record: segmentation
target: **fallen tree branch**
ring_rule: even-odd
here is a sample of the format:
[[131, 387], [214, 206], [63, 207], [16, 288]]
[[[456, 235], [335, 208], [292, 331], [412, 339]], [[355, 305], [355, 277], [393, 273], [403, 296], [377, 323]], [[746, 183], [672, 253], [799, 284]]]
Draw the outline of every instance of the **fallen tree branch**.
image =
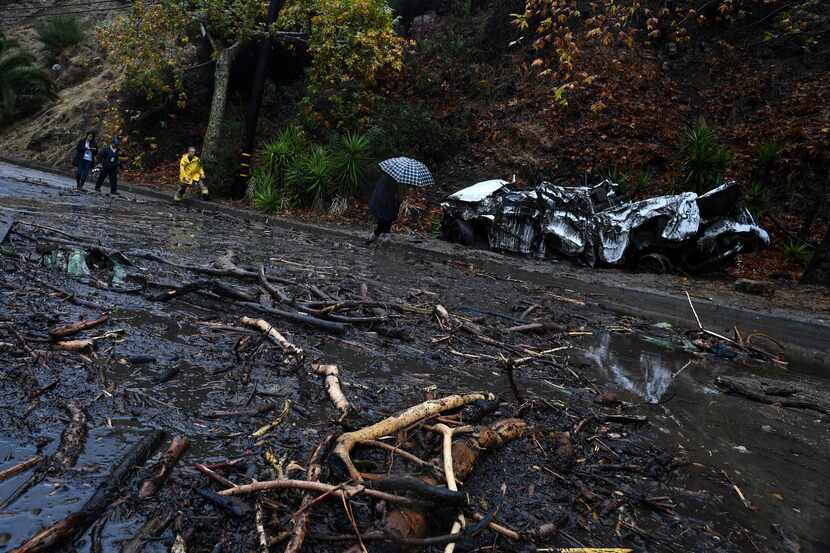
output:
[[[453, 468], [452, 449], [452, 441], [454, 429], [442, 423], [440, 423], [431, 427], [441, 433], [443, 438], [442, 443], [444, 470], [447, 486], [452, 491], [458, 491]], [[450, 535], [457, 535], [466, 524], [463, 513], [459, 513], [450, 530]], [[450, 542], [445, 545], [444, 553], [453, 553], [455, 546], [455, 542]]]
[[342, 390], [339, 379], [339, 371], [337, 365], [329, 364], [322, 364], [316, 362], [312, 364], [312, 371], [317, 374], [324, 377], [326, 390], [332, 402], [341, 413], [340, 421], [347, 415], [350, 405]]
[[[294, 526], [291, 538], [285, 549], [285, 553], [299, 553], [307, 533], [309, 515], [308, 508], [314, 500], [310, 493], [305, 493], [303, 497], [299, 514], [295, 515], [293, 519]], [[307, 465], [306, 480], [312, 482], [318, 482], [322, 469], [322, 461], [328, 450], [329, 446], [334, 438], [334, 434], [328, 434], [317, 446], [313, 452]]]
[[256, 319], [244, 317], [240, 320], [242, 325], [258, 329], [264, 333], [276, 344], [281, 347], [285, 354], [292, 357], [295, 362], [300, 362], [304, 359], [304, 354], [303, 350], [289, 342], [286, 338], [269, 323], [263, 319]]
[[52, 339], [57, 339], [66, 337], [91, 328], [95, 327], [109, 320], [108, 314], [104, 314], [97, 319], [91, 320], [81, 320], [74, 323], [56, 326], [47, 331]]
[[44, 458], [38, 454], [30, 458], [4, 470], [0, 471], [0, 482], [4, 481], [39, 464]]
[[360, 482], [363, 478], [352, 462], [350, 456], [350, 452], [356, 444], [364, 441], [375, 440], [381, 437], [392, 434], [400, 429], [405, 428], [423, 419], [464, 405], [479, 400], [488, 399], [493, 400], [495, 395], [482, 393], [472, 393], [463, 395], [455, 395], [436, 400], [430, 400], [414, 406], [398, 414], [356, 431], [345, 433], [339, 437], [334, 449], [334, 454], [341, 459], [353, 480]]
[[219, 496], [233, 496], [280, 489], [299, 489], [329, 495], [334, 498], [348, 498], [362, 494], [392, 503], [408, 505], [423, 505], [425, 502], [372, 489], [361, 484], [342, 486], [336, 486], [329, 484], [301, 480], [281, 479], [282, 480], [262, 481], [238, 486], [220, 491]]
[[172, 511], [166, 511], [160, 515], [154, 516], [148, 519], [129, 542], [127, 542], [121, 550], [121, 553], [142, 553], [147, 542], [153, 540], [165, 530], [172, 521], [173, 517]]
[[245, 307], [276, 316], [283, 319], [303, 324], [333, 333], [340, 334], [344, 333], [347, 327], [346, 324], [317, 318], [310, 315], [297, 312], [290, 312], [268, 307], [252, 302], [239, 302], [239, 305]]

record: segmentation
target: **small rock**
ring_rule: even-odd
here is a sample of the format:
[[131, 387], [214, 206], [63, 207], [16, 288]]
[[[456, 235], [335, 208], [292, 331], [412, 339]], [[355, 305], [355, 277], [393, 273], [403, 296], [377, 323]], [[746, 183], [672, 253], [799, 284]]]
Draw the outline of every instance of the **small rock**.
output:
[[748, 454], [749, 452], [749, 450], [744, 446], [740, 445], [738, 446], [734, 446], [733, 449], [743, 454]]
[[762, 425], [761, 429], [765, 432], [770, 433], [774, 431], [773, 427], [772, 427], [769, 425]]
[[774, 293], [775, 289], [773, 284], [769, 282], [747, 279], [740, 279], [735, 282], [734, 286], [737, 291], [749, 294], [760, 295], [770, 295]]
[[61, 64], [55, 63], [51, 68], [51, 69], [53, 72], [58, 73], [62, 71], [63, 70], [63, 66]]

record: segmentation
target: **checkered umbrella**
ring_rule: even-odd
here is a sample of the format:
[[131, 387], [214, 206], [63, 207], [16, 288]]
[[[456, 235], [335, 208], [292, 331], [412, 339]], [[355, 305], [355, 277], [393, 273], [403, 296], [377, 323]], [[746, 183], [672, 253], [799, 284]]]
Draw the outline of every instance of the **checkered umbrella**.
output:
[[398, 183], [417, 187], [424, 187], [434, 184], [433, 178], [428, 168], [421, 162], [411, 158], [403, 157], [397, 157], [384, 160], [378, 164], [380, 169], [397, 181]]

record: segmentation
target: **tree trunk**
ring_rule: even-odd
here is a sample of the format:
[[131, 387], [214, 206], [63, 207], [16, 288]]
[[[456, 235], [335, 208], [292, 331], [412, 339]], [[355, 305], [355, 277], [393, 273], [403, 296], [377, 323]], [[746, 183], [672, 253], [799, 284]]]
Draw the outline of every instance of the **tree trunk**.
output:
[[828, 225], [825, 235], [821, 243], [816, 249], [800, 280], [800, 284], [816, 284], [830, 287], [830, 225]]
[[224, 119], [231, 67], [234, 60], [241, 50], [241, 44], [237, 42], [226, 48], [219, 48], [215, 41], [211, 40], [214, 49], [218, 54], [215, 66], [214, 81], [214, 89], [212, 99], [211, 109], [202, 147], [202, 158], [206, 164], [215, 163], [220, 141]]

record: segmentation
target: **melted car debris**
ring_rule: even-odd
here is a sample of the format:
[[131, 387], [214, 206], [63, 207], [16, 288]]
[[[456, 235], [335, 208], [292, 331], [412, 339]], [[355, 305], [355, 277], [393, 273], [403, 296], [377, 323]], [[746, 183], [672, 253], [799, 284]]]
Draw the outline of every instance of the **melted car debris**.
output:
[[481, 244], [495, 250], [522, 254], [542, 258], [557, 256], [576, 258], [589, 265], [624, 266], [660, 273], [681, 269], [688, 272], [696, 272], [728, 264], [737, 254], [755, 251], [770, 245], [769, 235], [740, 204], [740, 189], [732, 180], [700, 196], [693, 192], [654, 197], [635, 202], [622, 201], [617, 183], [606, 180], [594, 186], [569, 187], [543, 182], [534, 189], [515, 189], [507, 181], [491, 180], [479, 183], [452, 194], [442, 204], [443, 212], [442, 231], [446, 239], [468, 245]]

